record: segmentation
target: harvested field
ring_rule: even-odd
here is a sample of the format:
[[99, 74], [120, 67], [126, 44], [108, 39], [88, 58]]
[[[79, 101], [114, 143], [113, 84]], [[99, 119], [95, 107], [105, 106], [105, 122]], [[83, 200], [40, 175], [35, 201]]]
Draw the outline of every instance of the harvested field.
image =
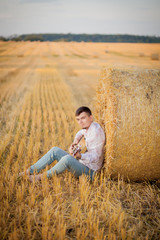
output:
[[41, 157], [53, 146], [58, 146], [67, 150], [79, 128], [74, 118], [74, 112], [80, 105], [87, 105], [94, 110], [96, 89], [102, 66], [124, 67], [131, 70], [153, 69], [160, 70], [160, 60], [151, 60], [151, 54], [160, 54], [160, 44], [125, 44], [103, 43], [26, 42], [0, 42], [0, 193], [0, 239], [57, 239], [140, 239], [160, 239], [160, 181], [126, 182], [119, 175], [117, 180], [112, 179], [102, 171], [96, 177], [93, 183], [88, 182], [85, 176], [76, 179], [68, 171], [59, 176], [55, 176], [51, 179], [45, 179], [40, 183], [31, 183], [27, 181], [27, 177], [17, 178], [18, 173], [27, 168]]

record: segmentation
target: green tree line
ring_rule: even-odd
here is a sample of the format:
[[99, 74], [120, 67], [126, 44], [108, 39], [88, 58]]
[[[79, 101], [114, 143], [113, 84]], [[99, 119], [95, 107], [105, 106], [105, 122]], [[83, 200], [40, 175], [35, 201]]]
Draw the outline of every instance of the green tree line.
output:
[[26, 34], [18, 36], [12, 36], [7, 38], [3, 37], [0, 37], [0, 40], [7, 41], [11, 40], [16, 41], [64, 41], [68, 42], [73, 41], [80, 42], [84, 41], [85, 42], [119, 42], [138, 43], [160, 43], [160, 37], [154, 36], [147, 36], [120, 34], [114, 34], [110, 35], [102, 34], [73, 34], [70, 33], [66, 34]]

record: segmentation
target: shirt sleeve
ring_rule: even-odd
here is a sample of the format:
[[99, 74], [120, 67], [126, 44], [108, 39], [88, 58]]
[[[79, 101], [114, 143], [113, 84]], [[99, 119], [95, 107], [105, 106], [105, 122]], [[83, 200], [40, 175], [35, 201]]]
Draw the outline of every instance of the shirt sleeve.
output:
[[103, 132], [102, 131], [98, 131], [96, 132], [89, 137], [89, 141], [91, 142], [91, 146], [90, 146], [88, 151], [85, 153], [81, 154], [81, 159], [86, 161], [84, 162], [87, 163], [94, 163], [98, 161], [103, 151], [104, 144], [105, 140], [105, 136]]
[[79, 142], [79, 141], [83, 135], [83, 133], [81, 129], [80, 132], [79, 130], [75, 136], [74, 140], [74, 144], [75, 142]]

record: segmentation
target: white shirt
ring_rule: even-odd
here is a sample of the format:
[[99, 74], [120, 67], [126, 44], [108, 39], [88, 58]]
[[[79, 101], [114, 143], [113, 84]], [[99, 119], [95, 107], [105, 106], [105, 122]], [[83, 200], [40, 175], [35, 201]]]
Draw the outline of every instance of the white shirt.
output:
[[80, 141], [78, 140], [83, 136], [84, 136], [86, 144], [87, 150], [88, 151], [82, 154], [81, 155], [81, 159], [78, 161], [80, 162], [91, 169], [95, 171], [99, 170], [102, 166], [103, 162], [103, 152], [105, 141], [105, 135], [103, 130], [99, 124], [93, 121], [88, 129], [89, 130], [83, 129], [82, 129], [76, 134], [74, 142], [76, 140]]

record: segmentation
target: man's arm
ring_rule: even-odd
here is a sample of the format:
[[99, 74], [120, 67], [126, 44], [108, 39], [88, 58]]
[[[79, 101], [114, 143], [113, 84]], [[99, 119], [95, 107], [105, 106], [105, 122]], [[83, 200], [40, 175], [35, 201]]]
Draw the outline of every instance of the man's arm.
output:
[[105, 141], [105, 136], [103, 131], [97, 131], [99, 132], [95, 132], [90, 138], [90, 145], [88, 151], [86, 153], [82, 153], [81, 156], [81, 160], [85, 160], [86, 163], [90, 163], [93, 162], [91, 163], [97, 162], [97, 161], [101, 155], [102, 154]]

